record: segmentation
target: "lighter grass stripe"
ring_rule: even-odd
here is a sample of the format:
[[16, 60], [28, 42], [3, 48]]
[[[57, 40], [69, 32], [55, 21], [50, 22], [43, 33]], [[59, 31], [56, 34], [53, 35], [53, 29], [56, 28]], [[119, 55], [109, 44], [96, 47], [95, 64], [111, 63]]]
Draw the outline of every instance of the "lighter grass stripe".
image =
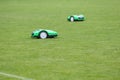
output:
[[22, 80], [34, 80], [32, 79], [23, 77], [15, 75], [2, 72], [0, 72], [0, 75], [3, 75], [8, 77], [15, 78]]

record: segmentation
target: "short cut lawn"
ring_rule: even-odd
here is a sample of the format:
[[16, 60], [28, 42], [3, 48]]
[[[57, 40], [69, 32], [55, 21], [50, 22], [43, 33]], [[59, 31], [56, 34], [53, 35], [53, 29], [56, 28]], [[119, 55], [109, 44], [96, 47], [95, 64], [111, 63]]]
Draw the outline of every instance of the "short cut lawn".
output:
[[[0, 0], [0, 80], [57, 80], [120, 80], [120, 0]], [[59, 37], [52, 39], [32, 39], [31, 36], [32, 31], [38, 29], [48, 29], [56, 31], [59, 33]], [[86, 19], [82, 22], [68, 22], [66, 17], [75, 14], [83, 14]]]

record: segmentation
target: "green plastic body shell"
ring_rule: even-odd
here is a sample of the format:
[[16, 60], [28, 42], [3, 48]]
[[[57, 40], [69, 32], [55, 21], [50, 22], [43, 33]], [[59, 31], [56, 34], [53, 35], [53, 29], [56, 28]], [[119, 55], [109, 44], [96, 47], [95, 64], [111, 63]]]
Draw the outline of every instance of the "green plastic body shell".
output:
[[39, 38], [40, 33], [42, 32], [46, 32], [47, 34], [47, 38], [53, 38], [58, 36], [58, 33], [56, 31], [50, 30], [41, 29], [33, 31], [31, 37], [34, 38], [34, 37]]
[[71, 16], [68, 16], [67, 19], [69, 22], [71, 18], [72, 17], [74, 18], [74, 21], [84, 21], [85, 19], [84, 15], [73, 15]]

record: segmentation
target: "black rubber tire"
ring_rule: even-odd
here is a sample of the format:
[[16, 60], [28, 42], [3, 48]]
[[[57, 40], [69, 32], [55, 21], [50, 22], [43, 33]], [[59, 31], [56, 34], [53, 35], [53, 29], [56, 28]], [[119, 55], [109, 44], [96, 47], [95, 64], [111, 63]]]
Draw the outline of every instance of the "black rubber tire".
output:
[[74, 17], [72, 15], [70, 18], [71, 23], [72, 22], [74, 22]]
[[40, 32], [38, 37], [41, 39], [45, 39], [48, 38], [48, 33], [46, 31], [42, 31]]

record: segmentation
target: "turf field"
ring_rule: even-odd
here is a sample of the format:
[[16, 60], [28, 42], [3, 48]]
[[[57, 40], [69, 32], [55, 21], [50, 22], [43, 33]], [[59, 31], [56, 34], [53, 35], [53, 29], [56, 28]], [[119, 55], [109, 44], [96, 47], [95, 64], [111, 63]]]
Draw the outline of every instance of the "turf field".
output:
[[[0, 0], [0, 80], [120, 80], [120, 0]], [[38, 29], [48, 29], [56, 31], [60, 34], [56, 39], [31, 39], [31, 31]], [[86, 20], [82, 22], [67, 22], [67, 16], [74, 14], [85, 14]]]

